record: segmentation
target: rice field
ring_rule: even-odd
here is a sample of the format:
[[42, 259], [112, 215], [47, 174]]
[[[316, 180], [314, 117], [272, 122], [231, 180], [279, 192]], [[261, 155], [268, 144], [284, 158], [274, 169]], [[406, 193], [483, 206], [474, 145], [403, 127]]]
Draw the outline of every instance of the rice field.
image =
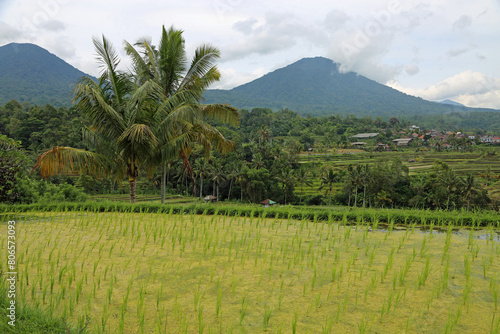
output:
[[[18, 300], [68, 318], [74, 323], [96, 333], [422, 333], [500, 333], [498, 296], [500, 285], [500, 246], [498, 230], [492, 226], [483, 228], [427, 225], [398, 226], [393, 223], [382, 226], [377, 223], [348, 225], [346, 221], [314, 221], [277, 218], [155, 213], [31, 212], [17, 214]], [[0, 243], [1, 250], [7, 249], [5, 237]], [[6, 223], [2, 222], [2, 235], [6, 235]], [[0, 271], [7, 271], [3, 262]]]

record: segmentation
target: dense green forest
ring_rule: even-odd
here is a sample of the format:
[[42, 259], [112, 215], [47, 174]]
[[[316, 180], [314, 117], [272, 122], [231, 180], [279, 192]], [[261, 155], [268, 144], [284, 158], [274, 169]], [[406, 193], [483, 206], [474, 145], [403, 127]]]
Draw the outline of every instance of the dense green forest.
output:
[[[280, 203], [316, 205], [320, 204], [381, 207], [454, 208], [487, 207], [491, 202], [478, 177], [471, 175], [459, 175], [445, 163], [437, 161], [429, 171], [423, 174], [411, 175], [399, 157], [377, 164], [351, 164], [344, 168], [329, 168], [307, 160], [302, 152], [312, 147], [318, 152], [331, 152], [344, 147], [350, 147], [351, 135], [370, 132], [381, 134], [372, 142], [379, 142], [394, 146], [392, 139], [399, 138], [410, 122], [393, 118], [385, 122], [382, 118], [373, 119], [369, 117], [357, 118], [353, 116], [305, 117], [286, 109], [274, 112], [269, 109], [255, 109], [251, 111], [240, 110], [240, 124], [237, 128], [212, 122], [225, 137], [235, 142], [235, 150], [224, 155], [213, 150], [209, 158], [205, 155], [201, 146], [195, 147], [189, 157], [190, 166], [195, 177], [197, 196], [215, 195], [221, 200], [234, 200], [259, 202], [269, 197]], [[44, 106], [33, 106], [12, 101], [0, 108], [0, 130], [6, 143], [8, 138], [18, 143], [16, 150], [24, 152], [23, 163], [18, 163], [20, 175], [18, 185], [3, 199], [25, 202], [60, 199], [73, 200], [85, 200], [87, 195], [103, 193], [127, 193], [127, 187], [112, 178], [96, 178], [88, 175], [51, 177], [49, 182], [42, 181], [36, 173], [29, 174], [37, 156], [53, 146], [70, 146], [87, 150], [81, 129], [87, 122], [75, 108]], [[181, 159], [174, 159], [167, 165], [167, 191], [173, 194], [193, 195], [192, 180]], [[148, 176], [143, 169], [137, 191], [144, 193], [158, 194], [160, 186], [160, 170]], [[430, 149], [429, 144], [423, 141], [413, 144], [408, 150]], [[312, 183], [316, 184], [316, 194], [303, 194], [304, 187], [311, 187]]]

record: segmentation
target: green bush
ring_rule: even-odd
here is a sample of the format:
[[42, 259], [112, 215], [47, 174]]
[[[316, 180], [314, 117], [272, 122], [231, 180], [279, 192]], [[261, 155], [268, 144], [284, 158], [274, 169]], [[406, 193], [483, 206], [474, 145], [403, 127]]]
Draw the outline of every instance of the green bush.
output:
[[36, 180], [28, 177], [25, 177], [19, 180], [16, 189], [19, 194], [19, 202], [27, 204], [37, 202], [41, 203], [62, 202], [83, 202], [87, 200], [87, 195], [80, 189], [67, 183], [57, 184], [53, 184], [43, 180]]

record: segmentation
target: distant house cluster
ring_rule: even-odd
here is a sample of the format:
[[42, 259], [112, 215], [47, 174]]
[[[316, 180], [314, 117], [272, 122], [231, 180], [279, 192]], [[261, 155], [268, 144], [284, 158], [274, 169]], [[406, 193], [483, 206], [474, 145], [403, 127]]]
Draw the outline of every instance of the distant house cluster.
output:
[[[464, 143], [469, 144], [473, 144], [478, 142], [492, 144], [500, 144], [500, 136], [488, 135], [479, 135], [467, 134], [460, 132], [446, 132], [434, 130], [421, 131], [419, 127], [414, 125], [393, 134], [401, 137], [391, 141], [397, 146], [409, 146], [416, 139], [424, 141], [432, 140], [432, 144], [444, 149], [451, 148], [458, 145], [462, 146]], [[380, 133], [360, 133], [350, 137], [350, 138], [357, 141], [351, 142], [352, 145], [360, 147], [369, 145], [367, 143], [361, 140], [371, 139], [377, 137]], [[380, 142], [375, 145], [376, 148], [385, 150], [389, 149], [389, 145]]]

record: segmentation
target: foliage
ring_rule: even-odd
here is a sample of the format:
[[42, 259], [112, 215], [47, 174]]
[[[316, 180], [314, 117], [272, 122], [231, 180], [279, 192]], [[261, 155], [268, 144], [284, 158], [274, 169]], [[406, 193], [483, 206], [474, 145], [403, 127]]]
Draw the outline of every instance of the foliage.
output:
[[410, 177], [408, 168], [403, 165], [401, 159], [395, 159], [391, 162], [382, 163], [374, 166], [366, 165], [349, 165], [344, 181], [343, 195], [339, 196], [345, 200], [341, 204], [352, 206], [393, 207], [413, 207], [423, 209], [456, 209], [464, 207], [468, 210], [472, 208], [486, 208], [491, 201], [486, 192], [476, 178], [470, 174], [459, 176], [445, 163], [438, 160], [434, 161], [434, 167], [430, 172], [422, 173]]
[[71, 102], [71, 86], [81, 77], [85, 74], [39, 46], [27, 43], [11, 43], [0, 47], [0, 81], [2, 88], [0, 91], [0, 104], [2, 105], [13, 99], [22, 103], [27, 102], [40, 105], [50, 104], [57, 107], [65, 106], [69, 106]]
[[23, 167], [27, 161], [26, 153], [21, 148], [21, 143], [10, 138], [4, 135], [0, 135], [0, 202], [10, 202], [12, 203], [18, 201], [20, 195], [15, 189], [18, 182], [18, 179], [21, 175], [23, 171]]
[[15, 188], [19, 195], [19, 202], [24, 203], [37, 203], [72, 202], [83, 202], [89, 198], [82, 189], [67, 183], [58, 184], [54, 184], [44, 180], [37, 180], [26, 176], [21, 178]]

